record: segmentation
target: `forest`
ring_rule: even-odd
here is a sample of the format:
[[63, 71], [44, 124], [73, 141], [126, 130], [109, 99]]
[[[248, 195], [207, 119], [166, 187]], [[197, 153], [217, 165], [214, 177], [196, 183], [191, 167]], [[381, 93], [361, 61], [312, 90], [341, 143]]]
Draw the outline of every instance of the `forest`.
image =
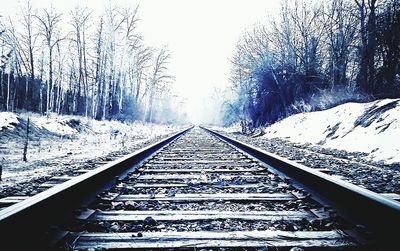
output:
[[97, 15], [84, 6], [78, 6], [66, 13], [62, 13], [53, 6], [41, 9], [37, 8], [28, 1], [20, 3], [20, 11], [15, 15], [0, 17], [0, 111], [29, 111], [45, 114], [51, 113], [80, 115], [100, 120], [108, 119], [131, 120], [140, 120], [151, 122], [171, 123], [185, 119], [185, 113], [176, 111], [179, 103], [170, 87], [175, 78], [168, 72], [171, 55], [167, 47], [155, 48], [147, 46], [142, 36], [138, 33], [137, 28], [140, 24], [138, 16], [138, 7], [133, 8], [113, 6], [111, 2], [102, 14]]
[[281, 0], [280, 13], [271, 19], [269, 23], [256, 25], [242, 34], [231, 61], [231, 98], [223, 103], [222, 112], [224, 125], [240, 122], [243, 133], [250, 132], [255, 128], [271, 124], [292, 114], [326, 109], [345, 102], [359, 102], [385, 98], [400, 97], [400, 0], [331, 0], [327, 1]]
[[[229, 95], [220, 95], [220, 91], [216, 92], [218, 109], [206, 107], [210, 102], [205, 103], [204, 110], [217, 111], [210, 120], [221, 121], [225, 125], [241, 122], [243, 132], [249, 132], [258, 127], [268, 125], [296, 113], [322, 110], [347, 102], [364, 102], [378, 99], [400, 97], [400, 0], [281, 0], [279, 13], [268, 17], [268, 22], [257, 24], [243, 32], [230, 59], [231, 67]], [[53, 6], [38, 8], [28, 2], [21, 2], [17, 15], [0, 16], [0, 111], [29, 111], [44, 114], [54, 113], [80, 115], [95, 119], [141, 120], [149, 122], [171, 123], [188, 120], [183, 107], [185, 102], [173, 92], [171, 87], [175, 79], [170, 72], [171, 54], [167, 46], [156, 48], [146, 45], [145, 38], [137, 31], [140, 24], [137, 6], [124, 7], [114, 6], [111, 2], [102, 13], [97, 14], [82, 4], [66, 12], [61, 12]]]

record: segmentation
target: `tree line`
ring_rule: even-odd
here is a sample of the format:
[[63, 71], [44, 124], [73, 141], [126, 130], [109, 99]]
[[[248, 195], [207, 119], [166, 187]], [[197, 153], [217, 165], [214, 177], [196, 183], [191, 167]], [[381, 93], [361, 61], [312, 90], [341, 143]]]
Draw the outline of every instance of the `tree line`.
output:
[[231, 82], [232, 82], [233, 97], [223, 105], [223, 115], [225, 124], [240, 121], [244, 132], [263, 125], [267, 125], [294, 113], [324, 109], [349, 101], [362, 101], [375, 99], [400, 97], [400, 2], [396, 0], [340, 0], [320, 1], [298, 0], [282, 0], [279, 15], [271, 19], [269, 23], [256, 25], [242, 35], [237, 44], [232, 60]]
[[24, 110], [42, 113], [75, 114], [97, 119], [127, 119], [132, 120], [141, 119], [146, 121], [171, 122], [184, 118], [184, 114], [173, 112], [175, 103], [171, 101], [173, 95], [170, 85], [174, 79], [169, 72], [170, 53], [167, 47], [155, 48], [146, 45], [143, 38], [137, 31], [138, 22], [138, 7], [120, 7], [111, 5], [100, 15], [96, 17], [88, 7], [77, 6], [68, 13], [62, 13], [52, 6], [38, 10], [28, 1], [20, 6], [20, 10], [17, 15], [0, 17], [0, 109], [4, 111], [13, 111]]

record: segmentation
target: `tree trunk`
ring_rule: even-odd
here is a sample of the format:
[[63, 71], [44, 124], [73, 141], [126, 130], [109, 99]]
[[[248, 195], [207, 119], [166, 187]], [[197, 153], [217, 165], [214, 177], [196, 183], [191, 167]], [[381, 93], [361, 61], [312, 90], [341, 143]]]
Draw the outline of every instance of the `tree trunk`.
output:
[[146, 122], [153, 122], [153, 106], [155, 91], [155, 83], [152, 81], [150, 88], [149, 102], [148, 107], [148, 111], [147, 115]]
[[367, 49], [367, 33], [365, 25], [366, 19], [366, 9], [365, 0], [361, 0], [361, 2], [357, 2], [360, 14], [360, 31], [361, 43], [359, 51], [360, 59], [359, 67], [358, 84], [362, 90], [367, 92], [368, 90], [368, 76], [367, 67], [368, 57], [366, 47]]
[[27, 162], [27, 154], [29, 139], [29, 129], [30, 121], [29, 116], [27, 120], [26, 133], [26, 137], [24, 145], [23, 157], [23, 161]]
[[369, 93], [375, 93], [376, 95], [376, 88], [375, 77], [376, 73], [375, 68], [375, 63], [376, 41], [376, 0], [370, 0], [369, 3], [369, 7], [370, 11], [367, 26], [367, 41], [368, 39], [366, 51], [367, 60], [368, 80], [367, 78], [368, 87], [367, 89]]
[[47, 82], [47, 94], [46, 107], [46, 111], [47, 113], [50, 112], [51, 106], [51, 94], [53, 79], [52, 80], [53, 75], [52, 62], [52, 46], [50, 45], [50, 41], [48, 42], [49, 56], [49, 78]]

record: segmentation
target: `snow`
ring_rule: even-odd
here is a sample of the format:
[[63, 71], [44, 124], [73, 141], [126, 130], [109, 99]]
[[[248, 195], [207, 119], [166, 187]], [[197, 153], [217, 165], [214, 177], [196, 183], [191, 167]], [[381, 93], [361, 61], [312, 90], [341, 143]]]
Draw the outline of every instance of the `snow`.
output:
[[64, 120], [60, 120], [48, 117], [49, 116], [38, 116], [31, 118], [31, 122], [32, 122], [37, 126], [40, 128], [45, 129], [53, 133], [61, 135], [71, 135], [78, 132], [73, 128], [72, 128], [67, 124], [65, 122], [65, 117], [67, 116], [64, 116]]
[[[175, 125], [163, 125], [139, 122], [127, 123], [116, 121], [97, 121], [78, 116], [50, 114], [43, 116], [32, 113], [17, 114], [5, 112], [0, 112], [0, 163], [3, 167], [3, 179], [0, 183], [0, 188], [29, 180], [33, 178], [37, 178], [73, 165], [85, 165], [86, 161], [104, 157], [111, 153], [121, 151], [128, 151], [126, 154], [144, 146], [148, 142], [180, 130], [183, 126]], [[26, 122], [29, 116], [31, 129], [27, 157], [29, 162], [22, 162], [22, 155], [25, 138]]]
[[14, 128], [14, 125], [12, 124], [18, 124], [19, 122], [16, 114], [9, 112], [0, 112], [0, 130], [5, 129], [10, 129]]
[[[125, 123], [113, 120], [109, 121], [99, 121], [77, 116], [52, 114], [45, 116], [39, 116], [36, 114], [30, 114], [30, 120], [37, 126], [58, 135], [65, 135], [63, 136], [73, 135], [79, 132], [79, 128], [88, 131], [92, 134], [112, 134], [129, 136], [130, 135], [142, 135], [144, 138], [160, 136], [170, 132], [168, 128], [173, 126], [162, 125], [145, 123], [140, 121], [136, 121], [132, 123]], [[70, 124], [74, 122], [80, 124], [75, 127]], [[27, 114], [21, 116], [27, 117]]]
[[[291, 142], [304, 144], [309, 143], [324, 147], [352, 152], [363, 152], [368, 154], [365, 158], [370, 161], [382, 161], [388, 164], [396, 163], [400, 162], [400, 99], [385, 99], [367, 103], [346, 103], [324, 111], [310, 112], [293, 115], [289, 117], [264, 128], [265, 133], [262, 137], [266, 139], [281, 138], [291, 141]], [[240, 131], [235, 125], [233, 130]]]
[[231, 126], [222, 128], [218, 127], [212, 127], [219, 130], [222, 130], [228, 133], [234, 133], [241, 132], [241, 127], [240, 123], [236, 123], [232, 125]]

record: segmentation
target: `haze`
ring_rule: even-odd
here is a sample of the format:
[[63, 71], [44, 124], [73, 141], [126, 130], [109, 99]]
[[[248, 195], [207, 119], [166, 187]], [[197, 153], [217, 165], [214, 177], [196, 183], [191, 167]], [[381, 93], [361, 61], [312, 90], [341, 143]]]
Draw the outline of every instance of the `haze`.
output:
[[[182, 109], [186, 110], [190, 120], [194, 123], [206, 123], [214, 119], [219, 108], [212, 106], [211, 96], [220, 93], [229, 83], [230, 59], [240, 35], [246, 29], [250, 29], [255, 23], [266, 23], [268, 16], [279, 10], [279, 1], [251, 0], [253, 1], [205, 0], [198, 1], [176, 0], [161, 1], [155, 0], [142, 0], [136, 1], [118, 0], [114, 1], [100, 0], [87, 1], [35, 0], [31, 4], [36, 8], [43, 8], [52, 5], [67, 16], [69, 11], [77, 4], [86, 5], [95, 13], [101, 13], [106, 5], [113, 4], [123, 6], [135, 6], [139, 3], [139, 19], [138, 30], [143, 36], [146, 43], [151, 46], [160, 46], [167, 45], [171, 53], [170, 69], [175, 78], [173, 89], [175, 93], [183, 99]], [[14, 12], [18, 12], [21, 1], [17, 2], [1, 0], [2, 12], [4, 16]]]

